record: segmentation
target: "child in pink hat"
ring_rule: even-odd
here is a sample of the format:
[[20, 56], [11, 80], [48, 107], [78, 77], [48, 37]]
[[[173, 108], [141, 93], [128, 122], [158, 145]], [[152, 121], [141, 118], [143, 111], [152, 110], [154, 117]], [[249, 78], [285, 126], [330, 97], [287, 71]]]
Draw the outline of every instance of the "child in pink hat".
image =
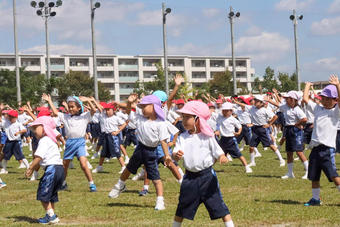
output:
[[224, 203], [219, 187], [218, 180], [215, 172], [212, 167], [217, 160], [221, 163], [227, 163], [228, 161], [223, 151], [215, 139], [213, 130], [210, 127], [207, 122], [211, 114], [209, 108], [205, 103], [197, 101], [192, 101], [185, 104], [183, 108], [177, 112], [182, 114], [183, 124], [187, 131], [179, 136], [173, 152], [174, 159], [178, 160], [183, 159], [186, 172], [181, 186], [179, 200], [173, 224], [173, 227], [180, 227], [184, 218], [193, 220], [196, 212], [200, 204], [203, 203], [207, 209], [212, 220], [221, 218], [226, 226], [230, 227], [234, 226], [228, 207]]

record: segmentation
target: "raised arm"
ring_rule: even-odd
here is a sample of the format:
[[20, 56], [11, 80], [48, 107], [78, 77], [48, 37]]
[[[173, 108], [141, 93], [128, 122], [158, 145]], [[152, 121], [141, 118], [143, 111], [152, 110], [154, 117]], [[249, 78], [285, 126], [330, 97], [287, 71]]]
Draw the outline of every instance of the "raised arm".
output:
[[23, 106], [24, 110], [28, 113], [30, 117], [32, 117], [33, 120], [36, 120], [37, 116], [33, 114], [33, 113], [28, 106], [24, 105], [26, 106]]
[[54, 105], [52, 101], [52, 99], [50, 95], [49, 94], [45, 94], [45, 92], [42, 96], [42, 99], [46, 101], [47, 101], [50, 106], [52, 110], [52, 112], [54, 116], [58, 116], [58, 111]]
[[337, 76], [338, 75], [331, 75], [329, 79], [329, 83], [335, 85], [337, 89], [338, 97], [338, 106], [340, 109], [340, 101], [339, 97], [340, 93], [340, 85], [339, 80]]
[[305, 85], [305, 87], [303, 95], [303, 101], [307, 104], [309, 101], [309, 93], [310, 89], [313, 84], [309, 82], [306, 82]]
[[167, 103], [168, 110], [169, 109], [170, 109], [172, 102], [172, 101], [174, 98], [181, 84], [184, 80], [181, 74], [178, 73], [174, 78], [175, 86], [173, 90], [169, 96]]
[[137, 95], [135, 94], [131, 94], [128, 98], [128, 102], [126, 108], [126, 113], [129, 115], [131, 111], [132, 106], [132, 102], [133, 104], [137, 99]]
[[97, 101], [94, 97], [89, 98], [91, 99], [91, 102], [93, 102], [99, 111], [99, 112], [103, 112], [103, 108]]
[[277, 107], [281, 106], [280, 105], [280, 104], [276, 102], [273, 100], [272, 100], [266, 96], [265, 98], [265, 102], [266, 101]]
[[96, 109], [92, 102], [91, 103], [91, 98], [86, 97], [82, 96], [79, 97], [79, 98], [82, 102], [86, 102], [88, 103], [90, 108], [89, 107], [90, 111], [92, 117], [95, 113], [96, 111]]

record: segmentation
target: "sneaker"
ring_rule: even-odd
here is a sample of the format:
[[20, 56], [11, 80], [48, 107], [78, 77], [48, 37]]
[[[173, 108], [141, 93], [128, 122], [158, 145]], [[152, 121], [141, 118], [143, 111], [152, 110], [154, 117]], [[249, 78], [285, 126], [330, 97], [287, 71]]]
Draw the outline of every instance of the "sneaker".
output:
[[105, 158], [105, 162], [109, 162], [110, 160], [111, 159]]
[[121, 193], [125, 191], [126, 189], [126, 185], [124, 184], [123, 188], [119, 189], [118, 186], [115, 185], [110, 192], [108, 196], [110, 197], [108, 198], [118, 198], [120, 194]]
[[248, 165], [248, 167], [251, 167], [256, 166], [256, 163], [254, 162], [250, 162]]
[[246, 173], [252, 173], [253, 171], [249, 166], [248, 164], [245, 168], [246, 168]]
[[99, 157], [98, 153], [94, 153], [92, 157], [91, 158], [92, 160], [98, 158]]
[[241, 152], [245, 149], [242, 147], [239, 149], [240, 151]]
[[268, 147], [265, 147], [264, 149], [265, 151], [268, 150]]
[[234, 160], [232, 158], [228, 153], [227, 156], [228, 161], [230, 161], [230, 162]]
[[0, 174], [8, 174], [8, 171], [5, 169], [3, 168], [0, 170]]
[[31, 175], [30, 181], [33, 181], [38, 180], [39, 174], [37, 171], [34, 171], [32, 177]]
[[92, 184], [89, 186], [90, 192], [96, 192], [97, 191], [96, 186], [95, 184]]
[[281, 167], [285, 166], [285, 162], [286, 161], [282, 160], [280, 162], [280, 167]]
[[259, 152], [255, 152], [255, 158], [260, 157], [262, 157], [262, 154]]
[[65, 184], [62, 185], [60, 189], [60, 191], [67, 191], [68, 190], [68, 186], [66, 182]]
[[25, 169], [26, 167], [24, 163], [25, 162], [21, 162], [19, 167], [17, 168], [20, 169]]
[[0, 188], [6, 187], [7, 186], [5, 182], [1, 182], [0, 184]]
[[289, 175], [291, 174], [287, 174], [283, 176], [282, 175], [281, 179], [286, 179], [295, 178], [294, 174]]
[[156, 203], [155, 210], [165, 210], [165, 205], [163, 200], [158, 201]]
[[297, 157], [293, 159], [295, 160], [293, 161], [296, 161], [301, 160], [299, 159], [301, 158]]
[[90, 163], [91, 162], [87, 161], [87, 165], [90, 170], [94, 168], [93, 167]]
[[92, 169], [92, 173], [98, 173], [103, 171], [103, 167], [101, 166], [97, 166], [93, 171]]
[[308, 201], [308, 202], [303, 205], [306, 206], [320, 206], [322, 203], [320, 199], [319, 200], [312, 198]]
[[143, 168], [140, 172], [135, 175], [132, 179], [133, 181], [142, 180], [144, 179], [144, 170]]
[[128, 158], [130, 157], [126, 156], [125, 157], [124, 163], [127, 164], [128, 164], [130, 159]]
[[149, 193], [148, 190], [144, 189], [139, 192], [139, 196], [145, 196]]
[[127, 166], [123, 166], [119, 172], [117, 173], [122, 174], [126, 167]]
[[45, 217], [37, 219], [39, 220], [37, 221], [41, 224], [55, 224], [59, 222], [60, 221], [58, 217], [54, 214], [51, 218], [50, 216], [46, 214]]
[[302, 179], [308, 179], [308, 173], [307, 171], [303, 177], [302, 175]]

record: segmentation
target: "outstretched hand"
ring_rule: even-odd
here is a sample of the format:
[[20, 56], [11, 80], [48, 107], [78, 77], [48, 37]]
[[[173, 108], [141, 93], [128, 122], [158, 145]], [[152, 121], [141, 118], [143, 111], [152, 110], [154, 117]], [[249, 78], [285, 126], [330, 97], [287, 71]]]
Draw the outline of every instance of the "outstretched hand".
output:
[[42, 98], [44, 100], [48, 102], [51, 101], [51, 96], [48, 94], [43, 93]]
[[182, 82], [184, 82], [184, 79], [182, 75], [178, 73], [177, 73], [174, 78], [174, 81], [177, 86], [181, 85]]
[[334, 75], [331, 75], [329, 79], [329, 83], [337, 86], [338, 84], [339, 86], [339, 81], [338, 76], [333, 74]]
[[131, 94], [128, 98], [128, 102], [131, 103], [135, 102], [137, 99], [137, 94]]

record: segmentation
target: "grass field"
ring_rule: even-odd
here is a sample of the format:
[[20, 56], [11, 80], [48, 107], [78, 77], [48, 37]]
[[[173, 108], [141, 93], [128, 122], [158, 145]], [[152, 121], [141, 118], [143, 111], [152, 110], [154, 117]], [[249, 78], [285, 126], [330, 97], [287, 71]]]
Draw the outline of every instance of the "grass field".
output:
[[[253, 167], [254, 173], [246, 175], [239, 159], [222, 166], [217, 163], [214, 167], [217, 173], [223, 197], [230, 210], [235, 226], [340, 226], [340, 195], [333, 183], [329, 183], [322, 174], [321, 187], [321, 196], [324, 204], [319, 207], [304, 207], [303, 203], [311, 199], [311, 185], [309, 181], [300, 179], [304, 172], [300, 161], [295, 161], [295, 179], [285, 180], [279, 178], [286, 173], [287, 167], [279, 167], [279, 162], [273, 152], [261, 150], [263, 157], [257, 159], [257, 166]], [[104, 173], [94, 174], [94, 179], [97, 186], [98, 192], [90, 194], [86, 179], [80, 168], [79, 163], [75, 159], [74, 163], [76, 168], [69, 171], [68, 178], [69, 191], [63, 191], [58, 194], [60, 202], [56, 204], [56, 212], [62, 222], [57, 225], [74, 226], [171, 226], [177, 204], [179, 192], [179, 185], [171, 174], [169, 170], [160, 166], [160, 172], [164, 185], [165, 193], [166, 211], [155, 211], [154, 208], [156, 196], [154, 187], [150, 186], [151, 193], [144, 197], [139, 197], [137, 193], [142, 187], [143, 181], [127, 181], [128, 190], [115, 200], [107, 197], [114, 183], [118, 180], [120, 167], [116, 160], [112, 160], [108, 163], [104, 163]], [[45, 215], [40, 203], [36, 198], [36, 193], [38, 182], [30, 182], [23, 177], [24, 169], [18, 169], [18, 163], [12, 158], [8, 165], [9, 174], [0, 176], [7, 184], [6, 188], [0, 189], [0, 226], [33, 226], [38, 225], [35, 220]], [[210, 221], [209, 216], [203, 204], [202, 204], [197, 213], [194, 222], [185, 219], [183, 226], [223, 226], [221, 220]], [[98, 160], [90, 160], [93, 166], [97, 166]], [[243, 152], [247, 160], [249, 160], [249, 152]], [[337, 166], [340, 166], [340, 156], [337, 155]], [[29, 152], [25, 147], [26, 158]], [[132, 148], [129, 148], [128, 153], [132, 154]]]

